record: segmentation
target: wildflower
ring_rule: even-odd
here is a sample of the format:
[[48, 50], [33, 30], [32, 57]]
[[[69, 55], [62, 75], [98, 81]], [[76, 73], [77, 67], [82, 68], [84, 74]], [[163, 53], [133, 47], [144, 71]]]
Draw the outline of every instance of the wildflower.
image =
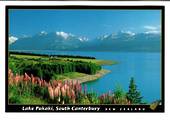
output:
[[63, 87], [65, 88], [63, 89], [66, 89], [68, 85], [67, 84], [66, 82]]
[[73, 87], [75, 87], [77, 83], [78, 82], [74, 80], [73, 83]]
[[127, 104], [130, 105], [131, 103], [129, 100]]
[[84, 84], [84, 94], [86, 94], [87, 88], [86, 84], [85, 86]]
[[71, 98], [71, 94], [70, 89], [66, 89], [66, 95], [70, 98]]
[[24, 79], [22, 80], [27, 81], [31, 80], [31, 79], [27, 73], [24, 74]]
[[62, 81], [58, 80], [58, 85], [57, 86], [61, 87], [62, 85]]
[[55, 80], [52, 81], [52, 86], [55, 87], [58, 85], [58, 82]]
[[14, 83], [17, 84], [18, 84], [19, 80], [20, 82], [20, 77], [17, 73], [16, 76], [14, 78]]
[[54, 96], [57, 97], [59, 96], [60, 88], [58, 87], [56, 87], [54, 91]]
[[75, 97], [75, 92], [72, 88], [71, 93], [71, 98], [74, 99]]
[[48, 86], [48, 91], [51, 99], [54, 99], [54, 92], [52, 87], [50, 86]]
[[35, 79], [35, 84], [39, 84], [39, 82], [37, 82], [41, 80], [40, 79], [39, 77], [34, 77]]
[[11, 81], [13, 77], [13, 74], [10, 68], [8, 71], [8, 77]]
[[61, 89], [61, 92], [63, 97], [66, 96], [66, 91], [64, 85]]
[[38, 79], [38, 85], [41, 86], [42, 86], [42, 80]]
[[48, 85], [48, 83], [44, 80], [42, 80], [42, 87], [47, 87]]
[[75, 90], [77, 93], [81, 91], [81, 86], [78, 80], [75, 85]]
[[48, 83], [44, 80], [43, 79], [44, 83], [44, 87], [47, 87], [48, 85]]
[[31, 73], [31, 80], [32, 84], [35, 84], [35, 79], [33, 75]]

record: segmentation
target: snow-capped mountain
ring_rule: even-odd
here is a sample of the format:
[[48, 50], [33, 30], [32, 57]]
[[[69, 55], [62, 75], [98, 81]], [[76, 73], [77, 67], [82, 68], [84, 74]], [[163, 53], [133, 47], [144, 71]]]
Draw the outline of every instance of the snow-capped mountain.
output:
[[146, 33], [140, 33], [124, 32], [120, 31], [122, 32], [114, 33], [113, 33], [109, 35], [104, 35], [95, 39], [89, 44], [89, 48], [94, 49], [92, 50], [113, 51], [160, 51], [161, 47], [160, 49], [161, 42], [161, 38], [160, 34]]
[[18, 38], [14, 36], [9, 36], [9, 44], [11, 44], [15, 42], [17, 39], [18, 41]]
[[18, 40], [12, 44], [10, 45], [10, 49], [25, 50], [58, 50], [67, 50], [78, 49], [81, 45], [82, 47], [83, 42], [87, 41], [89, 40], [85, 37], [82, 37], [74, 35], [70, 33], [62, 32], [56, 32], [48, 33], [44, 31], [41, 32], [35, 35], [30, 37], [18, 38]]
[[49, 33], [43, 31], [31, 37], [27, 37], [19, 38], [14, 42], [10, 45], [10, 49], [15, 50], [68, 50], [89, 51], [150, 51], [148, 52], [156, 51], [160, 51], [161, 49], [161, 37], [160, 33], [135, 33], [128, 31], [122, 31], [115, 33], [99, 36], [101, 37], [96, 37], [96, 39], [89, 40], [88, 38], [80, 36], [77, 36], [70, 33], [62, 32], [64, 31], [59, 32], [55, 32]]

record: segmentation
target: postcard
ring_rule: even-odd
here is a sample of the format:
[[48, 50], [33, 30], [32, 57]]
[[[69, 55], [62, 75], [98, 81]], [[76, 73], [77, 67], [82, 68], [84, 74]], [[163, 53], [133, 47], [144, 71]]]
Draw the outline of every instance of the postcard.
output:
[[71, 6], [6, 6], [6, 112], [164, 112], [164, 6]]

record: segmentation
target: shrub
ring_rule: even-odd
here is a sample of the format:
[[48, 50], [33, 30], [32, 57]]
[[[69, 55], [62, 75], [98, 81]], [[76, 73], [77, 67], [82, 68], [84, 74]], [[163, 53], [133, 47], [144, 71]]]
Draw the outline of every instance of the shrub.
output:
[[114, 104], [129, 104], [129, 103], [126, 97], [126, 94], [123, 90], [121, 86], [117, 86], [115, 90], [114, 91], [113, 95], [114, 99]]
[[81, 104], [86, 105], [91, 104], [91, 103], [87, 97], [88, 96], [81, 98], [79, 104]]
[[87, 93], [87, 98], [89, 99], [90, 103], [95, 104], [99, 104], [100, 102], [97, 94], [93, 92], [94, 93]]

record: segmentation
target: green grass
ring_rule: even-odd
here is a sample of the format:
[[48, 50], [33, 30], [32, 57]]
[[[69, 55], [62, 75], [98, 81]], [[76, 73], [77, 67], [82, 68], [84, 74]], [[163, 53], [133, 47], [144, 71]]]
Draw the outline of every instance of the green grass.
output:
[[69, 72], [71, 73], [66, 73], [63, 75], [72, 79], [79, 77], [87, 76], [85, 75], [87, 74], [76, 72]]
[[104, 60], [90, 59], [86, 59], [82, 58], [84, 59], [80, 58], [68, 58], [58, 57], [54, 57], [54, 59], [50, 60], [52, 59], [48, 59], [50, 58], [46, 56], [38, 56], [32, 55], [34, 56], [30, 55], [18, 55], [12, 54], [10, 55], [18, 58], [34, 59], [38, 59], [42, 58], [45, 62], [46, 61], [50, 62], [48, 61], [58, 62], [68, 62], [68, 60], [77, 61], [90, 62], [100, 65], [111, 65], [119, 63], [116, 61], [108, 60]]
[[87, 75], [87, 74], [76, 72], [68, 72], [70, 73], [59, 74], [61, 75], [58, 74], [53, 77], [53, 81], [55, 79], [59, 80], [70, 79], [74, 79], [79, 77], [83, 77]]
[[12, 56], [19, 58], [29, 58], [27, 59], [31, 58], [29, 59], [35, 58], [33, 59], [40, 58], [48, 58], [44, 56], [38, 56], [26, 55], [20, 55], [16, 54], [18, 55], [14, 54], [9, 55]]
[[60, 75], [56, 74], [58, 75], [54, 76], [52, 80], [60, 80], [65, 81], [74, 80], [78, 80], [80, 83], [94, 81], [92, 80], [97, 80], [98, 79], [106, 74], [107, 74], [111, 71], [103, 69], [99, 71], [95, 74], [93, 75], [91, 75], [77, 72], [73, 72], [61, 74]]
[[[27, 60], [37, 63], [35, 62], [39, 62], [43, 61], [41, 62], [46, 63], [46, 62], [49, 63], [53, 63], [57, 62], [55, 63], [59, 62], [65, 64], [67, 62], [71, 62], [75, 61], [76, 63], [76, 61], [89, 62], [100, 65], [110, 65], [117, 64], [117, 62], [116, 61], [106, 60], [89, 59], [79, 58], [71, 58], [55, 57], [51, 58], [46, 56], [42, 56], [28, 55], [21, 55], [11, 54], [10, 57], [11, 63], [10, 61], [11, 65], [13, 62], [11, 61], [16, 60], [12, 58], [14, 57], [20, 59], [29, 59]], [[74, 79], [86, 76], [88, 75], [84, 73], [74, 72], [68, 72], [70, 73], [58, 74], [54, 75], [52, 78], [52, 80], [61, 80]], [[37, 60], [39, 59], [42, 61], [38, 61]]]
[[48, 102], [47, 101], [40, 98], [36, 97], [32, 95], [21, 95], [23, 96], [19, 95], [19, 93], [17, 91], [17, 87], [13, 87], [12, 89], [10, 88], [8, 92], [10, 93], [8, 93], [9, 97], [8, 95], [9, 101], [10, 103], [21, 104], [30, 104], [32, 105], [37, 104], [41, 104], [39, 105], [43, 104], [47, 104]]
[[30, 97], [23, 96], [21, 98], [20, 96], [20, 101], [21, 103], [19, 104], [25, 104], [26, 106], [26, 104], [30, 105], [28, 104], [33, 105], [38, 105], [36, 104], [40, 105], [44, 105], [49, 103], [48, 102], [44, 100], [37, 97], [29, 96]]
[[56, 57], [53, 58], [55, 59], [49, 59], [51, 58], [46, 56], [42, 56], [28, 55], [21, 55], [15, 54], [11, 54], [10, 57], [10, 59], [15, 58], [13, 57], [20, 59], [24, 59], [31, 60], [33, 62], [38, 62], [34, 60], [40, 60], [44, 62], [49, 62], [47, 63], [52, 62], [58, 62], [62, 63], [63, 61], [63, 63], [67, 62], [67, 61], [60, 59], [59, 59]]
[[74, 58], [60, 58], [58, 59], [64, 60], [68, 60], [77, 61], [90, 62], [100, 65], [111, 65], [119, 63], [118, 62], [110, 60], [102, 60], [92, 59], [88, 59]]

